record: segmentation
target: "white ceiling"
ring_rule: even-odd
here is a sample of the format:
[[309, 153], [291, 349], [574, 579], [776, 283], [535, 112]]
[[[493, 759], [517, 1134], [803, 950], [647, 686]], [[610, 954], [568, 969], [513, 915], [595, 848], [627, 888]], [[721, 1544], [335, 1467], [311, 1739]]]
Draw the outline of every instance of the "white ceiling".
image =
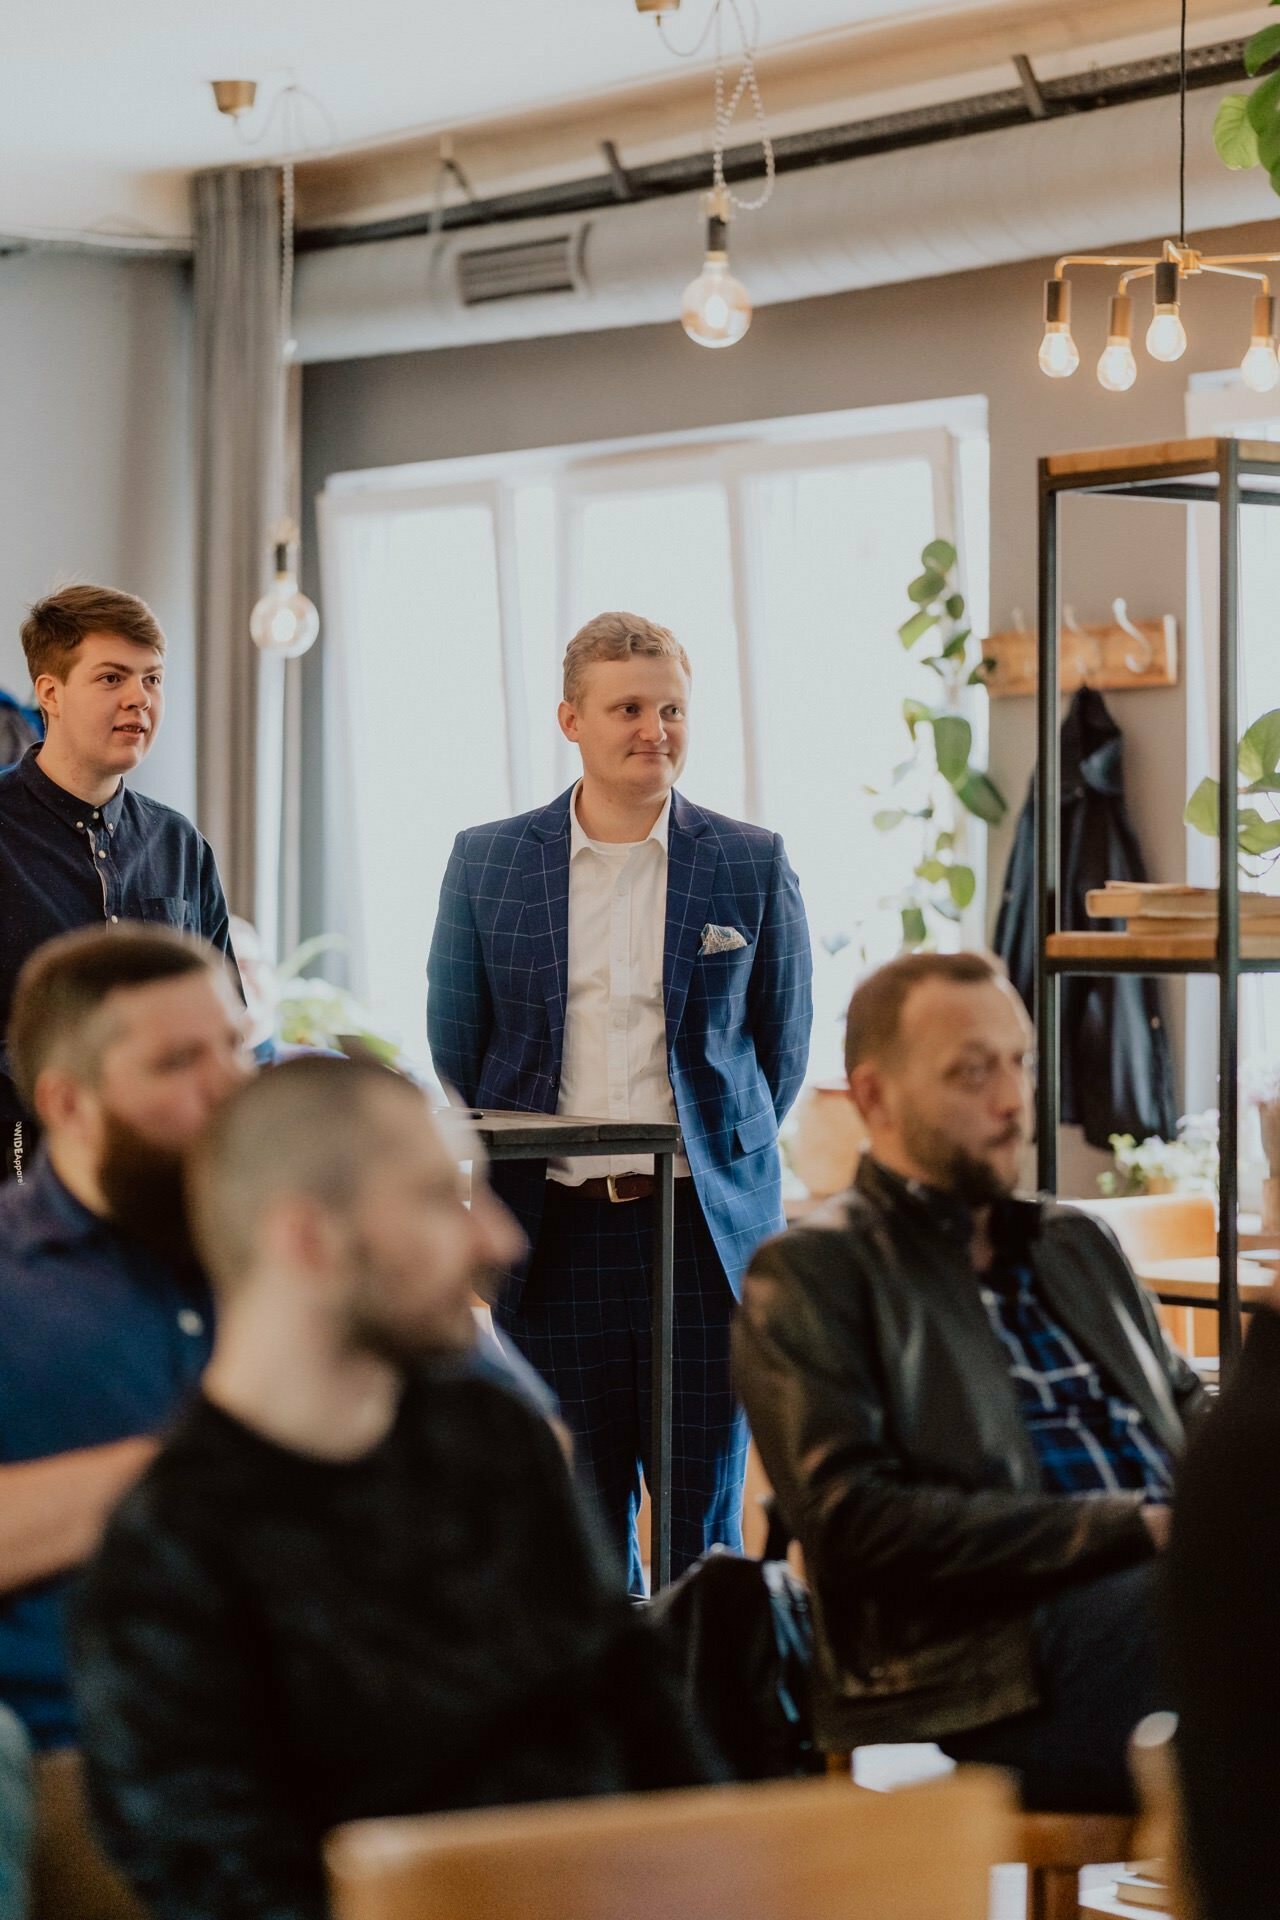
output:
[[[187, 175], [194, 169], [248, 158], [233, 126], [216, 114], [207, 82], [216, 77], [255, 77], [267, 102], [292, 78], [322, 101], [343, 147], [418, 128], [445, 127], [500, 113], [574, 100], [671, 72], [675, 64], [651, 19], [636, 14], [632, 0], [56, 0], [7, 0], [0, 13], [0, 232], [42, 235], [182, 238], [187, 232]], [[966, 11], [976, 0], [759, 0], [762, 44], [771, 45], [879, 21]], [[668, 25], [671, 41], [688, 46], [706, 21], [710, 0], [686, 0]], [[316, 148], [329, 143], [318, 115], [307, 129]], [[280, 148], [278, 121], [260, 150], [264, 158]]]

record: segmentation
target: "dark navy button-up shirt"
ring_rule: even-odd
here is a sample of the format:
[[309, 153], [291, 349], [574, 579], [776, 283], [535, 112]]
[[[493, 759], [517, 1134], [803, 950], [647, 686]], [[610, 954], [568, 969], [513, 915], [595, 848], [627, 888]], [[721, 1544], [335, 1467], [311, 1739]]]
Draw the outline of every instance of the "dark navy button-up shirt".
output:
[[[72, 1197], [41, 1154], [20, 1184], [0, 1186], [0, 1463], [29, 1461], [163, 1430], [194, 1391], [211, 1352], [212, 1312], [205, 1287], [122, 1235]], [[0, 1696], [25, 1721], [37, 1745], [47, 1747], [74, 1742], [75, 1725], [68, 1677], [64, 1613], [70, 1577], [57, 1577], [0, 1597]]]
[[1045, 1488], [1065, 1494], [1141, 1491], [1150, 1503], [1166, 1504], [1172, 1497], [1173, 1463], [1170, 1455], [1133, 1405], [1111, 1389], [1068, 1332], [1052, 1317], [1037, 1291], [1032, 1270], [1025, 1261], [1010, 1260], [995, 1267], [982, 1286], [982, 1298], [994, 1332], [1006, 1355], [1022, 1418], [1039, 1459]]
[[[226, 954], [230, 952], [228, 912], [212, 851], [192, 823], [183, 815], [120, 784], [110, 800], [96, 809], [50, 780], [37, 763], [38, 745], [0, 776], [0, 1045], [7, 1024], [16, 978], [25, 960], [48, 939], [74, 929], [129, 920], [157, 923], [201, 935]], [[0, 1162], [13, 1166], [15, 1127], [24, 1116], [0, 1057]]]

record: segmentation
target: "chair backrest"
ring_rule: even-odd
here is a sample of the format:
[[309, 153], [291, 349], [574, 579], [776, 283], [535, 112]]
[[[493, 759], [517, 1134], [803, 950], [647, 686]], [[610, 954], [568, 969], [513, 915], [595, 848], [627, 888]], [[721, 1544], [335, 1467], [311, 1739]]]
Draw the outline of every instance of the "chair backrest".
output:
[[948, 1780], [891, 1794], [850, 1794], [847, 1784], [824, 1780], [710, 1788], [472, 1813], [352, 1823], [331, 1835], [325, 1850], [334, 1920], [677, 1920], [926, 1920], [986, 1920], [991, 1867], [1009, 1856], [1014, 1821], [1011, 1791], [1003, 1776], [983, 1769], [964, 1769]]
[[1114, 1232], [1130, 1262], [1139, 1269], [1144, 1261], [1200, 1257], [1217, 1252], [1216, 1208], [1212, 1195], [1178, 1194], [1133, 1196], [1111, 1199], [1072, 1200], [1070, 1204], [1102, 1220]]

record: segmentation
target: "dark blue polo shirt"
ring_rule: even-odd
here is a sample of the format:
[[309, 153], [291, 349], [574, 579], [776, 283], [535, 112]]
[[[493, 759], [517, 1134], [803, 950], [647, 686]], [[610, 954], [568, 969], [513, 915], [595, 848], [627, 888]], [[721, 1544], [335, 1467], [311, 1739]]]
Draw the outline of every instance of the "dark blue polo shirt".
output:
[[[27, 958], [50, 937], [83, 927], [137, 919], [200, 934], [225, 953], [230, 953], [228, 911], [212, 851], [192, 823], [183, 815], [120, 784], [108, 803], [95, 809], [49, 779], [36, 762], [39, 746], [32, 746], [20, 762], [0, 773], [0, 1045], [3, 1041], [17, 975]], [[0, 1054], [0, 1163], [13, 1164], [14, 1129], [23, 1116]]]
[[[163, 1430], [194, 1390], [210, 1355], [212, 1320], [208, 1295], [198, 1281], [184, 1281], [158, 1257], [126, 1239], [72, 1197], [40, 1154], [22, 1184], [0, 1186], [0, 1464], [28, 1461]], [[0, 1696], [25, 1721], [36, 1744], [45, 1748], [74, 1742], [75, 1725], [67, 1675], [64, 1610], [71, 1577], [59, 1577], [0, 1597]]]

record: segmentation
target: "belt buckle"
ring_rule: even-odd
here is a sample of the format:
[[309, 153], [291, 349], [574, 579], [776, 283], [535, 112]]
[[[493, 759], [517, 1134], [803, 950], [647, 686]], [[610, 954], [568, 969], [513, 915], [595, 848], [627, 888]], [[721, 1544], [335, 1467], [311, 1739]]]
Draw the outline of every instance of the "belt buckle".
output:
[[611, 1174], [606, 1177], [606, 1185], [609, 1201], [614, 1204], [632, 1204], [639, 1200], [640, 1195], [622, 1195], [617, 1190], [617, 1182], [619, 1178], [627, 1178], [633, 1176], [615, 1176]]

